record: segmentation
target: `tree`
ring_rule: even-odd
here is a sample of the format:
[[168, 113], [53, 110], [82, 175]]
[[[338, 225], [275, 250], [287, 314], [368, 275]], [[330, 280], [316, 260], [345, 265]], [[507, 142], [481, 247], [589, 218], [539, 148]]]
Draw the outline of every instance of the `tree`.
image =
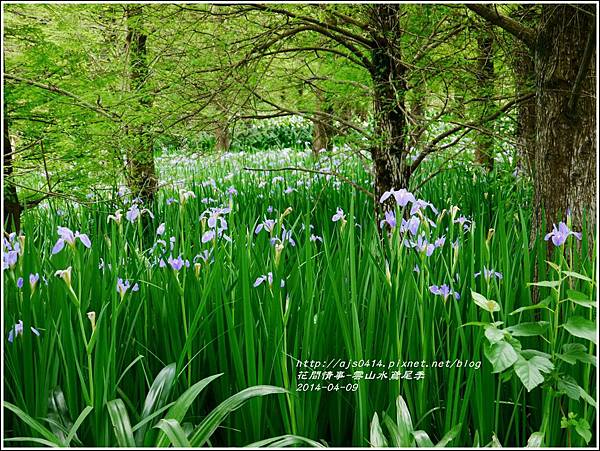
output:
[[595, 32], [596, 8], [592, 4], [572, 5], [562, 4], [542, 5], [539, 20], [535, 28], [528, 27], [488, 6], [470, 4], [466, 6], [485, 19], [509, 32], [524, 43], [533, 55], [535, 82], [535, 98], [538, 111], [545, 112], [536, 116], [536, 140], [534, 158], [534, 232], [540, 233], [542, 224], [548, 225], [560, 221], [570, 210], [575, 228], [582, 227], [585, 215], [591, 234], [595, 227], [596, 156], [595, 89]]

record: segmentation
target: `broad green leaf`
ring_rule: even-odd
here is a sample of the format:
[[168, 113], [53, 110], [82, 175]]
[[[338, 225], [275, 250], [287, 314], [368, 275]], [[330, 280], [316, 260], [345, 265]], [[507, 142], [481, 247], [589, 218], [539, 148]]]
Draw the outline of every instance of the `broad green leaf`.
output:
[[412, 419], [407, 405], [402, 396], [400, 394], [396, 400], [396, 423], [397, 425], [402, 447], [409, 447], [414, 446], [413, 433], [414, 427], [413, 429]]
[[[189, 408], [196, 398], [209, 383], [220, 377], [224, 373], [220, 373], [203, 379], [192, 386], [183, 393], [169, 410], [164, 419], [171, 419], [182, 422]], [[167, 445], [166, 439], [165, 435], [161, 433], [157, 442], [157, 447], [162, 447]]]
[[543, 446], [544, 433], [542, 432], [535, 432], [530, 435], [530, 436], [527, 442], [527, 443], [526, 447], [531, 448], [538, 448]]
[[578, 305], [588, 308], [596, 308], [596, 301], [590, 298], [590, 296], [575, 290], [567, 289], [567, 298], [571, 301]]
[[493, 367], [493, 373], [501, 372], [509, 368], [517, 361], [518, 355], [512, 345], [505, 341], [501, 341], [491, 345], [486, 345], [484, 349], [484, 353], [492, 365]]
[[498, 311], [500, 311], [500, 305], [493, 300], [489, 300], [484, 296], [478, 293], [471, 290], [471, 294], [474, 302], [481, 308], [491, 313]]
[[514, 336], [536, 336], [543, 335], [547, 329], [550, 324], [546, 321], [540, 321], [536, 322], [531, 322], [523, 323], [508, 327], [505, 329], [509, 332]]
[[462, 427], [462, 423], [458, 423], [458, 424], [451, 428], [442, 438], [435, 446], [436, 447], [445, 447], [453, 440], [458, 436], [460, 432]]
[[570, 364], [573, 365], [578, 361], [591, 364], [596, 367], [596, 357], [588, 353], [586, 346], [580, 343], [567, 343], [562, 347], [563, 353], [561, 354], [557, 354], [557, 357]]
[[12, 411], [18, 418], [28, 425], [35, 431], [44, 437], [44, 439], [60, 447], [64, 446], [57, 436], [36, 420], [18, 407], [6, 401], [3, 402], [4, 407]]
[[283, 394], [288, 392], [284, 389], [271, 386], [263, 386], [259, 385], [245, 389], [224, 401], [212, 411], [209, 414], [200, 424], [196, 429], [190, 441], [192, 447], [199, 447], [204, 445], [224, 419], [233, 411], [237, 410], [248, 400], [258, 396], [263, 396], [273, 394]]
[[120, 447], [135, 447], [136, 445], [131, 427], [130, 420], [124, 404], [120, 398], [107, 402], [107, 407], [117, 441]]
[[544, 382], [544, 377], [541, 373], [549, 373], [553, 368], [552, 364], [548, 359], [541, 357], [535, 356], [528, 360], [520, 356], [514, 365], [514, 370], [517, 375], [527, 390], [528, 392]]
[[486, 327], [485, 328], [485, 335], [488, 340], [490, 344], [493, 344], [503, 340], [505, 335], [503, 330], [501, 330], [495, 327], [488, 326]]
[[575, 316], [570, 318], [563, 326], [569, 333], [577, 337], [585, 339], [591, 341], [595, 344], [597, 344], [596, 333], [596, 324], [592, 321], [579, 316]]
[[434, 445], [429, 436], [425, 431], [421, 430], [417, 430], [412, 432], [412, 434], [417, 446], [420, 448], [432, 448], [435, 446]]
[[168, 438], [169, 442], [175, 447], [182, 448], [190, 448], [191, 446], [188, 440], [186, 435], [178, 421], [174, 419], [161, 419], [155, 427], [158, 428], [165, 433]]
[[380, 425], [377, 413], [375, 412], [372, 419], [370, 429], [370, 442], [371, 446], [379, 448], [383, 447], [387, 447], [387, 441], [384, 435]]
[[[151, 415], [157, 410], [163, 407], [166, 403], [176, 376], [176, 363], [171, 363], [161, 370], [155, 379], [146, 397], [142, 413], [140, 418], [142, 420]], [[136, 442], [150, 447], [150, 443], [145, 443], [145, 436], [149, 426], [147, 422], [135, 432]]]
[[563, 274], [569, 277], [575, 278], [586, 281], [592, 283], [594, 283], [594, 280], [584, 275], [580, 274], [576, 272], [568, 271], [562, 271]]
[[588, 445], [591, 440], [592, 436], [592, 435], [589, 424], [585, 418], [581, 418], [577, 423], [575, 427], [575, 432], [576, 430], [577, 434], [581, 436]]

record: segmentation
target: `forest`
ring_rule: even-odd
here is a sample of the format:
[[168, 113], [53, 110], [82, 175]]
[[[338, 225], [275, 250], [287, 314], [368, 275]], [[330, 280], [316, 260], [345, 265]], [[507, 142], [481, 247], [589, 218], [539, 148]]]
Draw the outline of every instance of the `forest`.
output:
[[3, 227], [2, 270], [3, 447], [595, 447], [597, 443], [597, 107], [597, 3], [311, 3], [149, 2], [129, 3], [2, 2]]

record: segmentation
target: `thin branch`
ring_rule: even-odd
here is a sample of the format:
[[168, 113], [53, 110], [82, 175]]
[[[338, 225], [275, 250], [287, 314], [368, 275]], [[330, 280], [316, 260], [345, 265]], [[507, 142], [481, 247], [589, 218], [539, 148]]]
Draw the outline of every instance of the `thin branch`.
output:
[[522, 41], [531, 49], [535, 46], [536, 34], [534, 30], [511, 18], [498, 13], [496, 10], [481, 4], [467, 4], [466, 7], [480, 16], [489, 22], [500, 27]]

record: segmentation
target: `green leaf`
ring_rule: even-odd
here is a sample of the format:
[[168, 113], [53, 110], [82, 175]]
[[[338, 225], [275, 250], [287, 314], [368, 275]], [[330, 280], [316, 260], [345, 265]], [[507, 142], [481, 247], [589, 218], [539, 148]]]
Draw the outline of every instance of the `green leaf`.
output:
[[535, 286], [552, 288], [556, 288], [561, 285], [562, 281], [561, 280], [557, 280], [555, 281], [545, 281], [533, 282], [526, 284], [529, 286]]
[[593, 279], [590, 278], [584, 275], [580, 274], [576, 272], [568, 271], [562, 271], [563, 274], [569, 277], [575, 278], [586, 281], [592, 283], [594, 283]]
[[236, 410], [242, 406], [248, 400], [258, 396], [263, 396], [271, 394], [282, 394], [287, 393], [287, 390], [277, 387], [271, 386], [257, 385], [243, 390], [224, 401], [211, 412], [200, 424], [195, 431], [190, 441], [192, 447], [199, 447], [205, 444], [220, 424], [227, 416], [231, 412]]
[[68, 447], [70, 443], [75, 436], [77, 431], [85, 419], [94, 408], [91, 406], [86, 406], [77, 419], [70, 430], [68, 435], [66, 438], [66, 444]]
[[537, 432], [532, 433], [527, 442], [527, 443], [526, 447], [531, 448], [538, 448], [543, 446], [544, 433], [539, 431]]
[[544, 299], [538, 303], [523, 307], [517, 309], [510, 313], [510, 315], [514, 315], [520, 313], [524, 311], [536, 310], [537, 309], [548, 308], [547, 306], [549, 305], [552, 300], [552, 296], [549, 296]]
[[474, 302], [481, 308], [491, 313], [498, 311], [500, 311], [500, 305], [493, 300], [489, 300], [484, 296], [478, 293], [471, 290], [471, 294]]
[[136, 445], [131, 427], [130, 420], [124, 404], [120, 398], [107, 402], [107, 407], [117, 441], [120, 447], [135, 447]]
[[523, 323], [508, 327], [506, 329], [511, 335], [516, 336], [536, 336], [543, 335], [548, 327], [550, 322], [544, 321], [539, 321], [537, 322], [529, 322]]
[[591, 440], [592, 436], [590, 429], [590, 426], [586, 419], [582, 418], [577, 423], [575, 427], [575, 432], [576, 430], [577, 434], [581, 436], [588, 445]]
[[63, 447], [64, 445], [57, 436], [36, 420], [18, 407], [4, 400], [3, 406], [11, 411], [15, 414], [17, 418], [21, 420], [28, 425], [35, 431], [39, 433], [46, 440], [54, 444], [59, 447]]
[[590, 298], [590, 296], [575, 290], [567, 289], [567, 298], [576, 304], [588, 308], [596, 308], [596, 301]]
[[416, 444], [419, 448], [432, 448], [435, 446], [434, 445], [429, 436], [425, 431], [421, 430], [417, 430], [412, 432], [412, 435]]
[[[223, 372], [215, 375], [205, 378], [195, 384], [185, 391], [177, 400], [167, 413], [164, 419], [173, 419], [179, 422], [182, 422], [189, 408], [196, 398], [209, 383], [223, 375]], [[157, 442], [157, 447], [163, 447], [167, 445], [167, 437], [161, 433]]]
[[453, 440], [457, 437], [460, 432], [462, 425], [463, 424], [459, 423], [456, 425], [445, 434], [442, 438], [435, 446], [436, 447], [445, 447]]
[[401, 442], [401, 447], [410, 447], [414, 446], [413, 433], [414, 430], [410, 413], [407, 405], [402, 396], [400, 394], [396, 400], [396, 423], [398, 427], [399, 434]]
[[484, 349], [484, 353], [492, 365], [493, 367], [493, 373], [501, 372], [511, 367], [518, 359], [518, 355], [512, 345], [505, 341], [501, 341], [491, 345], [486, 345]]
[[563, 354], [557, 354], [557, 357], [570, 364], [573, 365], [578, 361], [596, 366], [596, 357], [588, 353], [586, 346], [580, 343], [568, 343], [563, 346]]
[[304, 437], [293, 435], [281, 435], [283, 436], [274, 437], [259, 441], [245, 446], [249, 448], [255, 448], [272, 447], [276, 448], [291, 447], [295, 447], [305, 445], [315, 448], [325, 448], [322, 444]]
[[485, 329], [485, 335], [488, 340], [490, 344], [493, 344], [503, 340], [505, 335], [503, 330], [490, 326], [486, 326]]
[[554, 368], [552, 362], [544, 357], [535, 356], [528, 360], [520, 356], [514, 365], [514, 370], [517, 375], [527, 390], [528, 392], [544, 382], [544, 377], [541, 373], [549, 373]]
[[[176, 374], [176, 363], [171, 363], [161, 370], [155, 379], [146, 397], [142, 413], [140, 418], [143, 420], [165, 405], [171, 390]], [[150, 446], [150, 443], [145, 443], [145, 436], [149, 426], [147, 422], [135, 432], [136, 442], [141, 445]]]
[[579, 316], [575, 316], [570, 318], [567, 323], [562, 326], [571, 334], [577, 337], [585, 339], [591, 341], [595, 344], [597, 344], [596, 339], [596, 326], [594, 322]]
[[188, 440], [186, 435], [178, 421], [174, 419], [161, 419], [155, 427], [159, 429], [165, 433], [168, 438], [170, 443], [175, 447], [182, 448], [190, 448], [191, 446]]
[[370, 441], [371, 447], [379, 448], [388, 446], [387, 441], [384, 435], [380, 425], [377, 413], [375, 412], [371, 423], [370, 430]]

